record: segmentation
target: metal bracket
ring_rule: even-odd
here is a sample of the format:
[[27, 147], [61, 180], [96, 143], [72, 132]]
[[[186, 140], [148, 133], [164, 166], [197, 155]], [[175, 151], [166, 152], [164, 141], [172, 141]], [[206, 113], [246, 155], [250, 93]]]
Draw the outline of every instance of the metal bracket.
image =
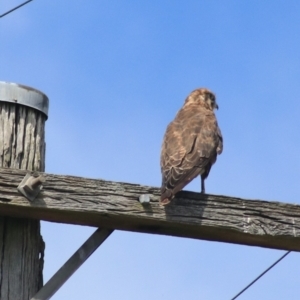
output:
[[150, 194], [143, 194], [139, 196], [139, 202], [142, 204], [149, 204], [150, 202]]
[[17, 189], [20, 193], [26, 197], [30, 202], [34, 201], [34, 200], [41, 190], [43, 186], [42, 185], [43, 182], [45, 182], [45, 180], [44, 176], [41, 175], [37, 177], [32, 176], [31, 174], [27, 173], [19, 185]]
[[51, 298], [58, 290], [72, 275], [88, 258], [106, 239], [114, 230], [108, 229], [104, 229], [98, 228], [90, 237], [71, 257], [52, 277], [40, 290], [31, 300], [47, 300]]

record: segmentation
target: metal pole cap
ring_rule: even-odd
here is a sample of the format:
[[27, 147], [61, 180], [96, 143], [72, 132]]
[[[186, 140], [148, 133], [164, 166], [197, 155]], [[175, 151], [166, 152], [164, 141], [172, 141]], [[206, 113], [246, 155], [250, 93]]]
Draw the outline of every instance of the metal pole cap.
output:
[[0, 81], [0, 101], [9, 102], [26, 106], [33, 108], [42, 112], [46, 115], [46, 120], [48, 117], [49, 98], [45, 94], [38, 90], [24, 85], [13, 83]]

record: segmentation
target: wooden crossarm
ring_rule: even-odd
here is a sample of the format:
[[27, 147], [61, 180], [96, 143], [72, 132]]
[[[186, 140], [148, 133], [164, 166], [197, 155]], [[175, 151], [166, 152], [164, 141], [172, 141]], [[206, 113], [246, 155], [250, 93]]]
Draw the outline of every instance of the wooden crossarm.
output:
[[[254, 200], [248, 200], [225, 196], [207, 195], [185, 191], [178, 193], [178, 195], [170, 205], [163, 207], [158, 202], [160, 193], [158, 188], [133, 184], [42, 173], [45, 178], [42, 191], [32, 203], [17, 191], [17, 187], [26, 174], [26, 170], [0, 169], [0, 215], [30, 218], [62, 223], [75, 224], [131, 231], [217, 241], [279, 249], [300, 251], [300, 205]], [[149, 204], [140, 204], [139, 195], [149, 194], [151, 200]]]

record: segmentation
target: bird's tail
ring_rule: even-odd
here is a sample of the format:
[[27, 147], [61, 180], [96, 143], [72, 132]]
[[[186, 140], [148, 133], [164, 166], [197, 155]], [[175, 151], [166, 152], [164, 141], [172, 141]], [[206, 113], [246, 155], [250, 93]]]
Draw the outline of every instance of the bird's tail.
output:
[[164, 188], [162, 188], [161, 191], [162, 191], [161, 193], [160, 204], [164, 206], [170, 203], [171, 200], [174, 196], [171, 190]]

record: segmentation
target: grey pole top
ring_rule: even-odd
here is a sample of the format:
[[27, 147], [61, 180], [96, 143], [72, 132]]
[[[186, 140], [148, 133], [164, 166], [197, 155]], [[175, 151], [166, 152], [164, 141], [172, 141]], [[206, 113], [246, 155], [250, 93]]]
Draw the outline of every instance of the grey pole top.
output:
[[46, 115], [46, 118], [48, 118], [48, 114], [49, 100], [45, 94], [40, 91], [30, 87], [14, 83], [0, 81], [0, 101], [15, 103], [33, 108], [42, 112]]

